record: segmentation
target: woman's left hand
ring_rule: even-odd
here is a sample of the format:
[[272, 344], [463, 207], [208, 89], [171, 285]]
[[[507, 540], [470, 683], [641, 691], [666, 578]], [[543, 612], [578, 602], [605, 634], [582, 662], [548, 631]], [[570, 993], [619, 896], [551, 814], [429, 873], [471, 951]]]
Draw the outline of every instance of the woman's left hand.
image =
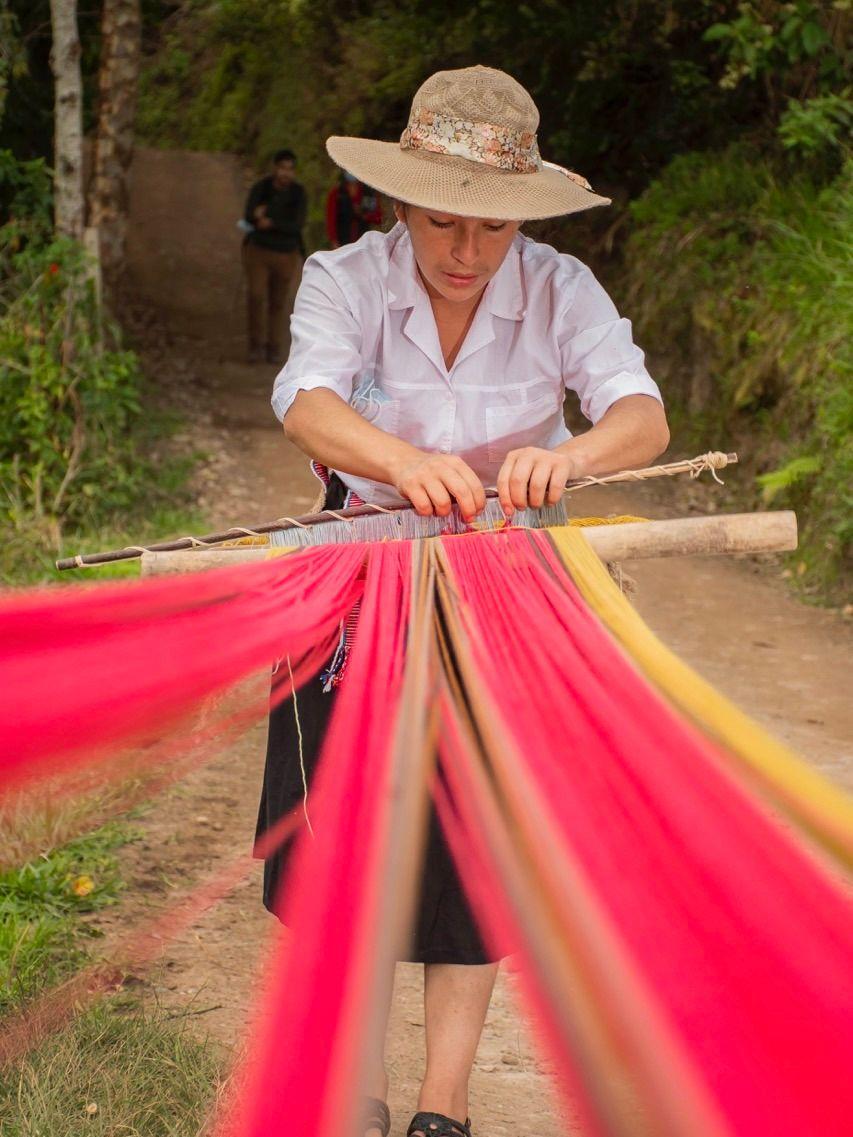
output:
[[577, 476], [572, 457], [563, 452], [533, 447], [526, 447], [510, 451], [507, 455], [499, 472], [496, 484], [502, 508], [507, 516], [516, 510], [528, 508], [539, 508], [544, 504], [554, 505], [559, 501], [569, 478]]

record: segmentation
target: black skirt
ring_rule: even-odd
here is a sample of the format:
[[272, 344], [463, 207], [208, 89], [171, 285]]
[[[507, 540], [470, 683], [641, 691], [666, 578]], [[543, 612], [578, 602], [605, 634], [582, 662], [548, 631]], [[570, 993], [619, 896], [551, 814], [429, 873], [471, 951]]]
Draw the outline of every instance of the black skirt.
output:
[[[482, 964], [495, 960], [483, 944], [434, 810], [431, 809], [421, 890], [410, 947], [404, 958], [409, 961], [425, 963]], [[271, 709], [266, 760], [257, 829], [259, 837], [302, 801], [305, 789], [300, 761], [299, 739], [293, 697]], [[316, 676], [298, 690], [296, 700], [302, 736], [302, 759], [309, 788], [336, 697], [335, 690], [325, 693], [320, 679]], [[277, 916], [276, 903], [293, 845], [292, 839], [265, 861], [263, 898], [265, 906]], [[330, 508], [340, 508], [331, 494], [326, 501]]]

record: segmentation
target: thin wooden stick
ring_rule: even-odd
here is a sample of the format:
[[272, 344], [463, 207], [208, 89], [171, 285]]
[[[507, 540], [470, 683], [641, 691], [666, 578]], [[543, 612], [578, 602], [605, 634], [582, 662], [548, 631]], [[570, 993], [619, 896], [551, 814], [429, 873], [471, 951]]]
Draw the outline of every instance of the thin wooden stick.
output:
[[[411, 509], [410, 504], [390, 507], [369, 504], [342, 510], [326, 510], [296, 518], [284, 517], [250, 527], [235, 526], [227, 530], [198, 537], [190, 536], [146, 546], [129, 546], [122, 549], [91, 554], [80, 554], [56, 561], [56, 569], [63, 570], [137, 558], [148, 552], [165, 552], [208, 547], [244, 537], [254, 537], [289, 529], [305, 529], [331, 521], [350, 521], [379, 514], [394, 514]], [[693, 479], [709, 469], [716, 479], [716, 471], [738, 462], [737, 454], [732, 453], [710, 452], [696, 458], [634, 470], [627, 470], [600, 477], [591, 476], [567, 483], [565, 493], [592, 486], [631, 481], [642, 481], [657, 477], [689, 474]], [[486, 496], [493, 499], [497, 497], [497, 490], [489, 489]]]

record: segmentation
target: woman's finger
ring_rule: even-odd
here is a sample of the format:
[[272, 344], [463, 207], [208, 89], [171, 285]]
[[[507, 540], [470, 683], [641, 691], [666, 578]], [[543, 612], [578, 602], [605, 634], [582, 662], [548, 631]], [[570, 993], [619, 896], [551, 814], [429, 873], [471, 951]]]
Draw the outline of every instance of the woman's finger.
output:
[[421, 516], [432, 516], [434, 513], [434, 508], [432, 500], [421, 483], [413, 480], [411, 484], [407, 484], [406, 488], [402, 491], [412, 504], [416, 512]]
[[423, 487], [431, 500], [433, 508], [432, 512], [439, 516], [444, 517], [448, 516], [452, 507], [452, 499], [441, 478], [434, 475], [424, 480]]
[[501, 507], [506, 517], [510, 518], [515, 509], [513, 504], [509, 485], [515, 463], [515, 452], [510, 452], [505, 458], [499, 471], [496, 482], [496, 486]]
[[537, 458], [534, 463], [529, 478], [527, 496], [530, 507], [538, 509], [543, 506], [550, 482], [555, 464], [553, 458], [550, 456]]
[[528, 507], [528, 487], [535, 460], [531, 454], [521, 451], [516, 458], [509, 479], [509, 491], [511, 502], [515, 509], [520, 510]]
[[475, 491], [462, 472], [451, 468], [442, 472], [442, 478], [444, 485], [457, 503], [464, 518], [469, 520], [478, 514]]
[[556, 505], [561, 499], [565, 490], [568, 478], [568, 470], [559, 463], [554, 465], [548, 485], [547, 499], [548, 505]]
[[471, 493], [474, 507], [472, 514], [468, 515], [469, 519], [482, 513], [485, 508], [486, 502], [485, 489], [480, 479], [469, 465], [460, 459], [459, 472], [466, 482]]

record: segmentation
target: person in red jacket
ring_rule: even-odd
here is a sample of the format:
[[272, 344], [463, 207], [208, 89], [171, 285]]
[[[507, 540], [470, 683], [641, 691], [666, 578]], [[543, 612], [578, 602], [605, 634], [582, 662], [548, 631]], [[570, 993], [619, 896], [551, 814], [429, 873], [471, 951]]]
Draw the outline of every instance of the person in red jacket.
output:
[[326, 221], [328, 241], [333, 249], [356, 241], [370, 229], [380, 226], [382, 222], [382, 211], [380, 198], [377, 193], [347, 172], [342, 172], [339, 182], [328, 194], [326, 208]]

